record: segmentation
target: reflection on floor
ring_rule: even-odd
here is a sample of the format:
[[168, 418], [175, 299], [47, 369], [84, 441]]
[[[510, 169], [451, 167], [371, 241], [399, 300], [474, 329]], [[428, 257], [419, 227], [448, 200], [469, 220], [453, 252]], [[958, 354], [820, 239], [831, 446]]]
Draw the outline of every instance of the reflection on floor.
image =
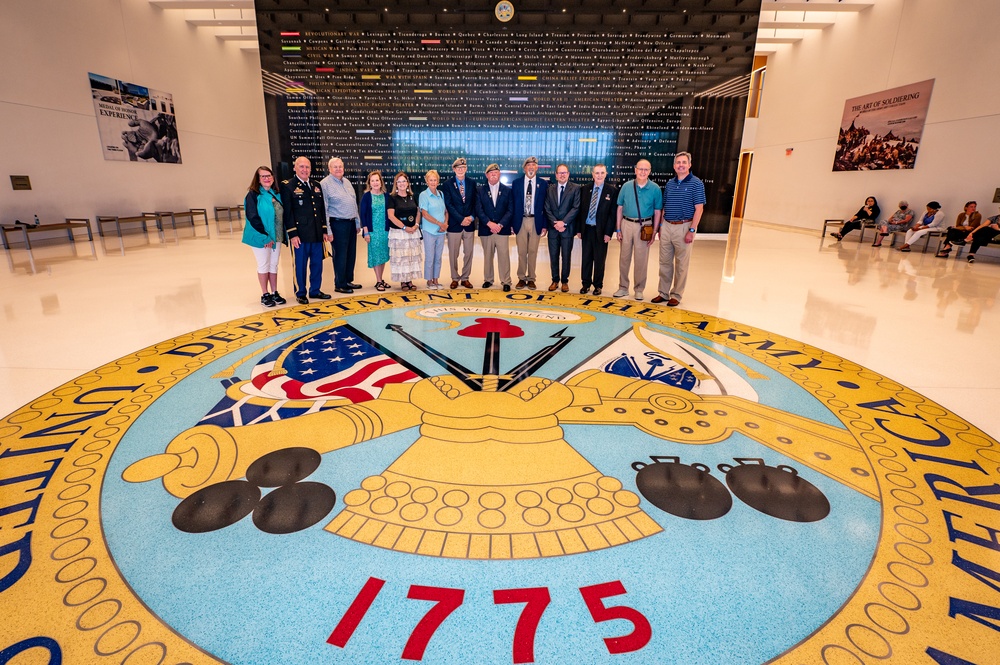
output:
[[[985, 258], [975, 265], [824, 239], [799, 231], [745, 224], [727, 238], [698, 237], [685, 301], [676, 310], [651, 304], [657, 268], [651, 264], [645, 303], [573, 293], [484, 290], [376, 293], [362, 257], [355, 280], [367, 285], [354, 297], [266, 311], [259, 305], [251, 254], [230, 232], [197, 237], [183, 231], [6, 252], [1, 412], [17, 412], [0, 424], [0, 516], [28, 514], [0, 533], [0, 627], [0, 662], [26, 651], [83, 662], [94, 652], [130, 662], [391, 662], [399, 658], [434, 663], [679, 663], [988, 662], [996, 617], [994, 543], [989, 537], [1000, 447], [961, 420], [997, 436], [997, 355], [977, 352], [996, 332], [1000, 267]], [[610, 253], [606, 294], [617, 289], [617, 246]], [[292, 301], [287, 254], [281, 268], [282, 293]]]
[[[886, 247], [876, 249], [850, 238], [840, 244], [815, 232], [787, 231], [744, 224], [737, 251], [725, 238], [698, 237], [683, 308], [744, 323], [816, 346], [869, 367], [938, 402], [992, 434], [1000, 433], [1000, 395], [1000, 354], [984, 351], [1000, 331], [1000, 259], [982, 258], [977, 264], [935, 258], [932, 252], [904, 254]], [[117, 238], [98, 239], [96, 252], [87, 243], [36, 245], [31, 253], [17, 248], [4, 252], [8, 270], [0, 272], [4, 326], [0, 327], [0, 413], [8, 413], [56, 385], [130, 351], [197, 328], [261, 311], [252, 257], [237, 235], [213, 230], [211, 239], [191, 237], [191, 228], [165, 232], [165, 242], [138, 233], [125, 236], [123, 254]], [[357, 280], [365, 286], [359, 293], [374, 293], [374, 275], [366, 268], [363, 250], [359, 252]], [[605, 294], [617, 288], [617, 244], [611, 243]], [[285, 254], [279, 273], [283, 296], [291, 295], [290, 260]], [[544, 247], [538, 262], [539, 283], [546, 282], [549, 272]], [[656, 264], [651, 259], [646, 298], [655, 296]], [[477, 247], [474, 286], [482, 283], [481, 248]], [[334, 294], [330, 264], [324, 274], [325, 291]], [[573, 253], [576, 272], [580, 255], [578, 244]], [[570, 283], [572, 293], [579, 289], [578, 277]]]

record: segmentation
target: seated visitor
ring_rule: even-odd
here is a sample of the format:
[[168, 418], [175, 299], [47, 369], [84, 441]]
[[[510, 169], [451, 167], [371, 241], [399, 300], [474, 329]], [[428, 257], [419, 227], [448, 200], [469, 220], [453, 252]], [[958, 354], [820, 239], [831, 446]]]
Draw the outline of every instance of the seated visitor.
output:
[[926, 206], [926, 211], [906, 233], [904, 244], [898, 249], [903, 252], [911, 252], [911, 245], [921, 238], [928, 234], [933, 229], [940, 228], [944, 221], [943, 213], [941, 211], [941, 205], [936, 201], [931, 201]]
[[988, 243], [1000, 233], [1000, 215], [996, 215], [983, 220], [980, 215], [980, 225], [969, 232], [966, 226], [948, 228], [946, 235], [946, 241], [940, 252], [935, 256], [946, 259], [954, 245], [963, 245], [969, 242], [973, 243], [967, 258], [968, 263], [974, 263], [977, 250]]
[[880, 214], [880, 209], [875, 198], [876, 197], [870, 196], [865, 201], [864, 205], [850, 218], [845, 221], [840, 231], [828, 234], [834, 237], [839, 241], [850, 232], [854, 230], [860, 229], [865, 222], [876, 222]]
[[872, 245], [874, 247], [881, 247], [883, 238], [893, 232], [907, 230], [912, 226], [914, 218], [914, 213], [909, 207], [907, 202], [904, 200], [899, 202], [899, 207], [896, 212], [879, 227], [879, 233]]

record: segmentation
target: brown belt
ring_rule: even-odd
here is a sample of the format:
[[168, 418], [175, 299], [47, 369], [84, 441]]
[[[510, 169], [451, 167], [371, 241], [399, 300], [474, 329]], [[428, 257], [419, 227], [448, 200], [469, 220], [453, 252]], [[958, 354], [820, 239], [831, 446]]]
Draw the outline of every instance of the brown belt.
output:
[[663, 224], [664, 223], [675, 225], [681, 224], [688, 223], [692, 221], [691, 219], [687, 219], [685, 220], [663, 220]]

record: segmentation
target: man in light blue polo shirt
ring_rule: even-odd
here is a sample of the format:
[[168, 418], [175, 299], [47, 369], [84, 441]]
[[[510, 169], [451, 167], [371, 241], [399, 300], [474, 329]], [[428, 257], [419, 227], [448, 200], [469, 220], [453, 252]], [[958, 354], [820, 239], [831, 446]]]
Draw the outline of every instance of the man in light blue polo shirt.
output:
[[[660, 223], [663, 200], [660, 187], [650, 180], [651, 166], [650, 162], [644, 159], [637, 162], [635, 169], [636, 178], [625, 183], [619, 192], [617, 199], [617, 219], [616, 236], [621, 244], [619, 263], [620, 275], [619, 288], [612, 296], [617, 297], [626, 297], [629, 292], [629, 271], [634, 253], [635, 263], [633, 272], [634, 282], [634, 296], [636, 300], [642, 300], [647, 274], [649, 247], [652, 243]], [[642, 226], [652, 226], [652, 233], [648, 241], [640, 239]]]
[[655, 303], [665, 303], [672, 308], [680, 304], [686, 284], [690, 251], [706, 202], [704, 183], [691, 173], [691, 154], [686, 152], [676, 153], [674, 161], [675, 177], [668, 181], [664, 189], [663, 218], [660, 228], [659, 271], [658, 295], [651, 300]]

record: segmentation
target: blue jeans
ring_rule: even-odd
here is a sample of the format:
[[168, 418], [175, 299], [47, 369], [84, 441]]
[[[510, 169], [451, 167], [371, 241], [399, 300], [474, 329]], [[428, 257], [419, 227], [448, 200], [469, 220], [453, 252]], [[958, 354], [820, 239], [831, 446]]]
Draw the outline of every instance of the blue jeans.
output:
[[438, 234], [434, 234], [424, 231], [423, 234], [424, 256], [424, 278], [428, 280], [437, 280], [440, 275], [442, 264], [442, 258], [447, 236], [445, 233]]

